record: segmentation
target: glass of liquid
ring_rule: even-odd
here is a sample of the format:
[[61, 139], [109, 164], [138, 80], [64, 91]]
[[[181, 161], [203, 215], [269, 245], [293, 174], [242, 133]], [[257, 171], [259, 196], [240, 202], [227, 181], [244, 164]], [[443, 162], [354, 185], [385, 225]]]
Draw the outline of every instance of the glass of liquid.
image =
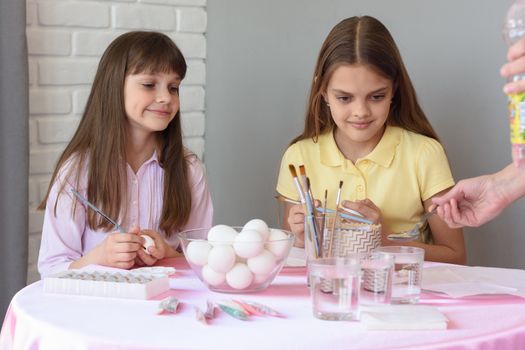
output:
[[359, 253], [353, 253], [344, 257], [312, 259], [308, 261], [308, 267], [310, 286], [310, 291], [312, 299], [314, 316], [320, 319], [327, 320], [357, 320], [359, 316], [359, 296], [360, 274]]
[[379, 252], [373, 252], [369, 253], [364, 253], [360, 254], [361, 281], [360, 290], [360, 304], [373, 306], [376, 305], [387, 305], [391, 303], [392, 289], [392, 281], [394, 265], [394, 256], [391, 254]]
[[422, 274], [424, 258], [424, 250], [416, 247], [400, 246], [386, 246], [375, 249], [375, 251], [388, 253], [394, 256], [394, 271], [392, 279], [392, 291], [391, 302], [394, 304], [413, 304], [418, 303], [420, 296], [421, 290]]

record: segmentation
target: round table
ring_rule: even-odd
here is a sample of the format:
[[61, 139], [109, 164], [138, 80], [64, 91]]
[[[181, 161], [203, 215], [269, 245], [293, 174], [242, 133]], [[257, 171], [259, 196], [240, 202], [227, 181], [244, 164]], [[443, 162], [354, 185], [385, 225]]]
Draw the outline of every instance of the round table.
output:
[[[420, 304], [436, 306], [449, 320], [447, 330], [388, 331], [369, 331], [359, 322], [339, 322], [318, 320], [312, 316], [310, 296], [307, 288], [304, 268], [284, 268], [268, 289], [260, 293], [236, 295], [210, 292], [196, 277], [183, 259], [162, 260], [162, 265], [175, 267], [177, 271], [170, 280], [171, 289], [152, 300], [134, 300], [68, 295], [44, 294], [42, 281], [31, 284], [17, 293], [13, 298], [5, 318], [0, 336], [0, 349], [192, 349], [380, 349], [525, 349], [525, 300], [519, 297], [504, 295], [488, 295], [455, 299], [436, 294], [423, 293]], [[207, 325], [197, 322], [192, 304], [204, 309], [207, 300], [218, 300], [244, 299], [256, 301], [272, 307], [285, 314], [286, 318], [253, 317], [248, 321], [239, 321], [222, 312], [217, 312], [217, 317]], [[157, 315], [159, 300], [169, 295], [175, 296], [183, 303], [177, 314]]]

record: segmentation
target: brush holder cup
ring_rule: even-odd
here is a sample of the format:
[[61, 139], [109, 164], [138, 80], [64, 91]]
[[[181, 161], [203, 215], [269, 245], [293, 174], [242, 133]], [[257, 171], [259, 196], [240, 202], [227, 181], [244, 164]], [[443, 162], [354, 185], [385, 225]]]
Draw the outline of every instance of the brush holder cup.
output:
[[317, 231], [317, 244], [315, 239], [316, 235], [311, 232], [312, 225], [305, 221], [305, 239], [307, 255], [309, 259], [313, 257], [317, 258], [321, 257], [325, 258], [330, 257], [345, 257], [352, 253], [368, 253], [381, 246], [381, 225], [373, 224], [366, 224], [343, 219], [338, 215], [330, 213], [323, 216], [319, 215], [316, 217]]
[[[314, 222], [311, 217], [306, 217], [305, 224], [305, 245], [307, 261], [310, 261], [321, 258], [345, 258], [360, 254], [369, 253], [381, 246], [381, 225], [367, 224], [357, 222], [344, 219], [333, 213], [328, 213], [325, 215], [318, 215]], [[331, 292], [331, 287], [329, 283], [322, 282], [320, 287], [327, 292]], [[306, 281], [311, 287], [311, 280]], [[314, 232], [314, 224], [316, 227]]]

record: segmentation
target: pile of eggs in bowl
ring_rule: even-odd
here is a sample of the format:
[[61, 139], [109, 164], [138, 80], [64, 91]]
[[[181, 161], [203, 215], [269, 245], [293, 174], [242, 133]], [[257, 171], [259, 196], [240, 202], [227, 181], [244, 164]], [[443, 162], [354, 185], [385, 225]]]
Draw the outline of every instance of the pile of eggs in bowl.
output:
[[[207, 232], [207, 239], [192, 239], [185, 248], [185, 256], [192, 267], [210, 289], [218, 291], [228, 291], [227, 289], [242, 291], [253, 288], [258, 289], [265, 288], [279, 271], [290, 250], [294, 237], [289, 233], [276, 229], [270, 229], [264, 221], [259, 219], [252, 219], [242, 227], [232, 227], [225, 225], [216, 225]], [[227, 288], [214, 288], [222, 285]]]

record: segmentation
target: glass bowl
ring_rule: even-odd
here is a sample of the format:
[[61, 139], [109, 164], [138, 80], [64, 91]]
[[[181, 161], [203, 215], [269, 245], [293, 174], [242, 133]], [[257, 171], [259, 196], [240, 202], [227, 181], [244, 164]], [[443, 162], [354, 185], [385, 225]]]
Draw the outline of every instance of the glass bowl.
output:
[[[268, 287], [284, 265], [293, 244], [294, 236], [291, 232], [278, 229], [270, 229], [266, 237], [253, 230], [243, 230], [243, 227], [231, 227], [224, 225], [218, 225], [210, 229], [198, 229], [190, 230], [179, 233], [180, 242], [187, 262], [203, 284], [211, 291], [226, 293], [247, 293], [261, 291]], [[207, 236], [211, 229], [219, 235], [210, 234], [210, 240]]]

